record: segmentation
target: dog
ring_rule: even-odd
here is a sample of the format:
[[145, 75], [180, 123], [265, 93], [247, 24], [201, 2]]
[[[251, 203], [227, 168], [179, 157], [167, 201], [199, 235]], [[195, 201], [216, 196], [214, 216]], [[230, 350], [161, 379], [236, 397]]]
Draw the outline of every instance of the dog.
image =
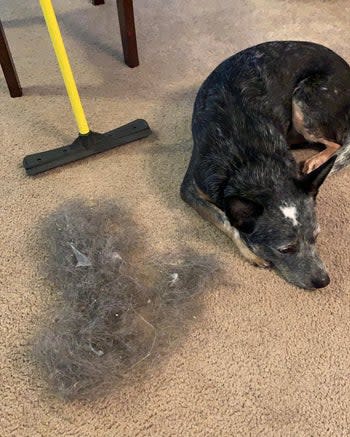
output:
[[[290, 41], [271, 41], [243, 50], [224, 61], [212, 72], [199, 89], [194, 106], [192, 121], [193, 149], [191, 159], [180, 190], [181, 198], [196, 210], [203, 218], [207, 219], [235, 241], [242, 255], [254, 264], [263, 267], [273, 267], [284, 279], [298, 287], [311, 290], [326, 287], [331, 280], [316, 250], [316, 241], [319, 231], [315, 212], [316, 200], [319, 189], [329, 174], [337, 172], [350, 163], [350, 67], [342, 58], [328, 48], [312, 42]], [[325, 149], [306, 160], [301, 170], [292, 154], [293, 144], [321, 144]]]

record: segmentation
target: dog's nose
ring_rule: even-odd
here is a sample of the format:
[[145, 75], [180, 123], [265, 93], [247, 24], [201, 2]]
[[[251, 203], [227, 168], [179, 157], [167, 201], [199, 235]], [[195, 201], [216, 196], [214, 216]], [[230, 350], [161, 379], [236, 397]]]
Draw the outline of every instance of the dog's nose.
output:
[[323, 274], [325, 275], [320, 276], [317, 278], [312, 279], [312, 285], [316, 288], [323, 288], [330, 284], [330, 279], [327, 273]]

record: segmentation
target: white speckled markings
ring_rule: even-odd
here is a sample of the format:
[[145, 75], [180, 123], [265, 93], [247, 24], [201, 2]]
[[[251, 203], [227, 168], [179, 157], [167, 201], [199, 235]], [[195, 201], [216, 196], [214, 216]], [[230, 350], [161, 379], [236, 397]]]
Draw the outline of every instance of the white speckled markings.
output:
[[279, 207], [282, 213], [286, 218], [291, 220], [294, 226], [297, 226], [299, 223], [297, 219], [297, 210], [295, 206], [296, 205], [284, 205]]

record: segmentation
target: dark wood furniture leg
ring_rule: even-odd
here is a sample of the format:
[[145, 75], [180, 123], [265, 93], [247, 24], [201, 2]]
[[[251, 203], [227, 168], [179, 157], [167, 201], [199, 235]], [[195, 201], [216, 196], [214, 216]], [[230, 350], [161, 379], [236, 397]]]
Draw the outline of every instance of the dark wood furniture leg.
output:
[[139, 60], [138, 55], [136, 35], [134, 17], [133, 4], [133, 0], [116, 0], [117, 4], [119, 21], [120, 30], [122, 41], [125, 62], [129, 67], [133, 68], [139, 65]]
[[15, 67], [7, 41], [5, 33], [0, 19], [0, 62], [8, 87], [11, 97], [18, 97], [22, 96], [22, 91], [17, 74]]
[[93, 5], [100, 5], [105, 3], [105, 1], [103, 0], [91, 0]]

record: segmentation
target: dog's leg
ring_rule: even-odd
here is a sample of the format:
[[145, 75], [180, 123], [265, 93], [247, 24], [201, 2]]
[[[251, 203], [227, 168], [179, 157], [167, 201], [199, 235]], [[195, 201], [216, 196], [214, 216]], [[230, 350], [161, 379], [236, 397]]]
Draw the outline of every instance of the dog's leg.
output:
[[244, 243], [240, 237], [239, 232], [233, 227], [231, 225], [225, 213], [210, 201], [209, 197], [197, 187], [192, 176], [187, 173], [181, 187], [181, 198], [192, 207], [205, 219], [213, 224], [235, 242], [236, 245], [243, 257], [253, 264], [260, 267], [268, 267], [269, 263], [260, 258], [251, 251]]
[[336, 139], [332, 138], [334, 135], [335, 123], [334, 114], [344, 114], [344, 105], [343, 100], [337, 97], [340, 92], [337, 84], [331, 76], [327, 77], [325, 76], [315, 75], [307, 78], [300, 82], [293, 94], [292, 105], [292, 118], [294, 130], [300, 134], [311, 143], [320, 143], [326, 146], [324, 150], [305, 161], [303, 171], [309, 173], [324, 163], [332, 156], [338, 152], [339, 158], [338, 164], [335, 168], [340, 168], [342, 159], [344, 164], [350, 154], [342, 151], [342, 144], [337, 143]]
[[340, 149], [341, 145], [325, 138], [320, 135], [320, 131], [316, 126], [316, 128], [308, 126], [315, 120], [305, 122], [306, 116], [302, 102], [293, 99], [293, 125], [295, 130], [300, 134], [309, 142], [323, 144], [325, 149], [306, 160], [303, 165], [303, 173], [309, 173], [323, 164]]
[[327, 147], [323, 151], [311, 157], [304, 162], [303, 167], [303, 173], [309, 173], [319, 167], [324, 163], [337, 152], [337, 150], [341, 147], [339, 144], [331, 142], [325, 139], [318, 139], [318, 142], [323, 144]]

